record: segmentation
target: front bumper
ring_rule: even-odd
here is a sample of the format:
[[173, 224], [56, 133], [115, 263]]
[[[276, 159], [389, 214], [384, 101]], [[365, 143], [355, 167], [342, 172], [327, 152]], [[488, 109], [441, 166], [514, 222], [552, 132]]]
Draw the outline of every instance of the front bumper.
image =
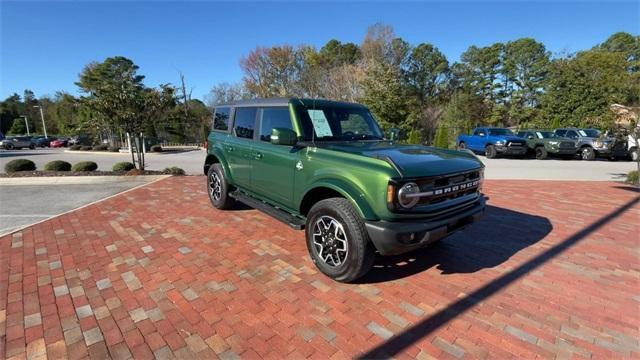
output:
[[437, 220], [418, 222], [419, 221], [403, 222], [373, 221], [365, 221], [365, 226], [369, 236], [377, 250], [383, 255], [394, 255], [404, 253], [427, 245], [451, 234], [478, 220], [483, 215], [485, 207], [485, 199], [481, 196], [471, 207]]
[[495, 148], [497, 152], [498, 153], [504, 155], [525, 155], [527, 152], [527, 146], [517, 146], [515, 147], [503, 145], [496, 145]]

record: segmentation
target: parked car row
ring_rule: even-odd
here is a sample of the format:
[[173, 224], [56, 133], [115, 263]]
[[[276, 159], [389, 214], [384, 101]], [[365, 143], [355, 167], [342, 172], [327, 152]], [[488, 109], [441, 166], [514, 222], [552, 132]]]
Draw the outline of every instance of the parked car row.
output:
[[459, 135], [456, 142], [458, 149], [467, 149], [476, 153], [482, 153], [488, 158], [495, 158], [502, 155], [518, 157], [533, 156], [537, 159], [544, 159], [551, 156], [573, 158], [578, 156], [583, 160], [593, 160], [597, 157], [612, 159], [624, 159], [629, 158], [636, 160], [638, 156], [638, 148], [630, 135], [625, 139], [620, 140], [602, 133], [598, 129], [578, 128], [561, 128], [553, 131], [532, 129], [520, 130], [516, 135], [509, 129], [505, 128], [483, 127], [474, 128], [472, 135]]
[[67, 147], [72, 145], [81, 144], [85, 144], [87, 141], [86, 137], [79, 136], [69, 137], [48, 136], [46, 137], [41, 135], [39, 136], [7, 136], [0, 138], [0, 148], [8, 150], [21, 149], [25, 148], [34, 149], [39, 147], [42, 148], [48, 147], [55, 148]]

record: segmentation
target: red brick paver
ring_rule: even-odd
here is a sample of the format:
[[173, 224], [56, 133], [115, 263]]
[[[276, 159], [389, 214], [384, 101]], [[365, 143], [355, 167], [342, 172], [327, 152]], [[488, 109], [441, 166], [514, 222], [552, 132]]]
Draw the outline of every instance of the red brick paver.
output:
[[579, 182], [487, 181], [484, 189], [491, 200], [484, 220], [432, 247], [403, 256], [376, 259], [376, 268], [358, 284], [338, 284], [319, 274], [309, 260], [302, 234], [254, 210], [216, 211], [209, 206], [202, 177], [178, 177], [164, 180], [0, 238], [0, 358], [105, 358], [199, 357], [336, 358], [389, 355], [400, 357], [589, 358], [640, 357], [640, 238], [640, 209], [637, 192], [613, 183]]

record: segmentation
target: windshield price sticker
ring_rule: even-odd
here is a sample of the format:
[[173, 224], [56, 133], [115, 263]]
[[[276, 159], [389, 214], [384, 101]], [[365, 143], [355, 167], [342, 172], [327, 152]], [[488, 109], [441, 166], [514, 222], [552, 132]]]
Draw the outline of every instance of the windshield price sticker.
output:
[[323, 111], [322, 110], [308, 109], [307, 111], [312, 123], [317, 137], [333, 136], [332, 132], [327, 119]]

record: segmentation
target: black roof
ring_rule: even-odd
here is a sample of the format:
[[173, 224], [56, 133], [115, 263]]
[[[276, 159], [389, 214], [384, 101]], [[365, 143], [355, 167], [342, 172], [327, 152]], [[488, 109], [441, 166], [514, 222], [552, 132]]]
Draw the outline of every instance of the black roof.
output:
[[361, 104], [322, 99], [297, 98], [293, 97], [275, 97], [273, 98], [260, 98], [245, 100], [241, 100], [230, 102], [217, 104], [216, 107], [221, 106], [251, 107], [258, 106], [288, 106], [289, 103], [294, 102], [300, 103], [306, 106], [313, 106], [314, 104], [317, 106], [350, 106], [365, 107]]

